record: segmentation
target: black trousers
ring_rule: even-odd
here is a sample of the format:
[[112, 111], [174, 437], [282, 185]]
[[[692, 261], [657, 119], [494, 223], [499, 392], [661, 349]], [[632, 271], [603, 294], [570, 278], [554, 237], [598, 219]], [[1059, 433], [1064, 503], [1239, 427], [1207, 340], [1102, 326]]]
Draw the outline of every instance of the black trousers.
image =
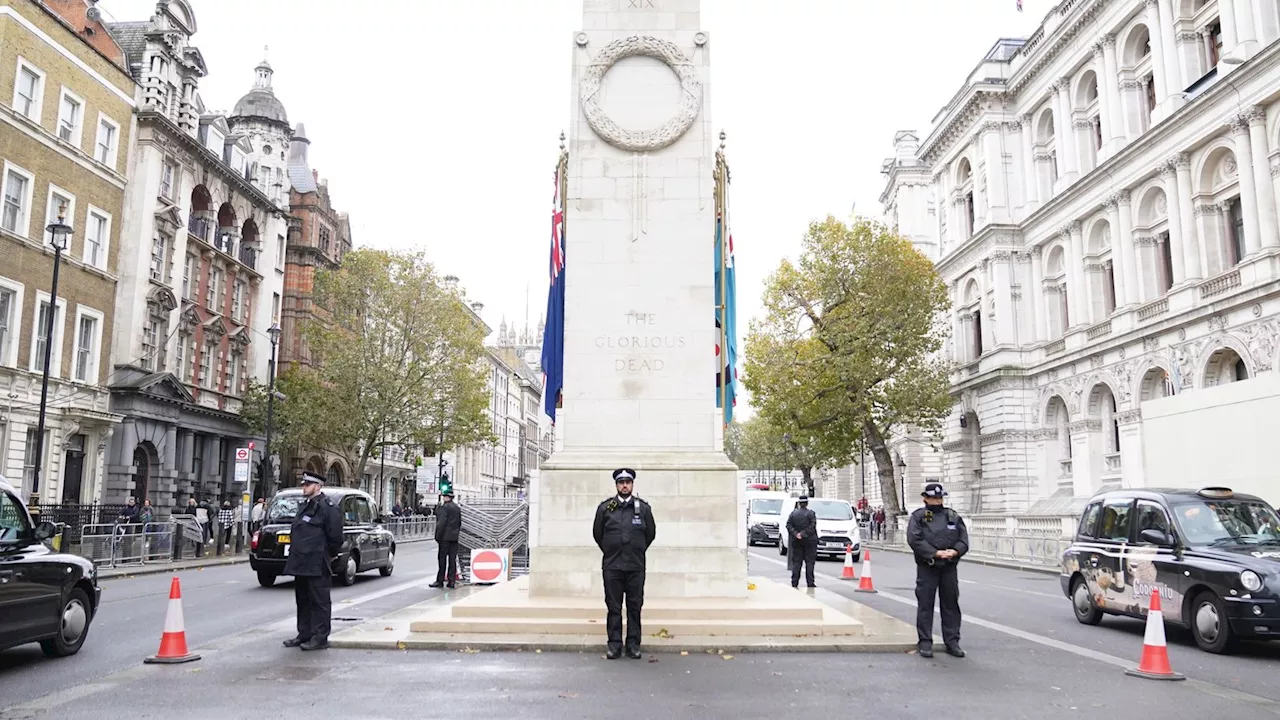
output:
[[332, 577], [327, 575], [309, 577], [295, 576], [294, 582], [298, 637], [305, 640], [310, 639], [327, 640], [331, 629], [331, 597]]
[[816, 542], [810, 542], [802, 543], [793, 539], [788, 546], [791, 575], [791, 583], [793, 587], [798, 587], [802, 564], [804, 568], [806, 584], [811, 587], [815, 586], [815, 569], [818, 547]]
[[917, 565], [916, 593], [917, 603], [917, 620], [918, 642], [922, 645], [932, 645], [932, 636], [935, 594], [940, 601], [941, 626], [944, 643], [948, 646], [957, 646], [960, 640], [961, 612], [959, 605], [959, 590], [957, 566], [954, 562], [944, 565], [927, 566]]
[[450, 541], [440, 540], [438, 544], [438, 569], [436, 579], [436, 583], [454, 583], [457, 579], [457, 572], [459, 545], [457, 541]]
[[622, 609], [625, 597], [627, 615], [626, 628], [626, 647], [638, 650], [641, 643], [641, 617], [644, 595], [645, 571], [603, 570], [603, 580], [607, 613], [607, 624], [608, 646], [610, 650], [620, 650], [623, 646], [623, 634]]

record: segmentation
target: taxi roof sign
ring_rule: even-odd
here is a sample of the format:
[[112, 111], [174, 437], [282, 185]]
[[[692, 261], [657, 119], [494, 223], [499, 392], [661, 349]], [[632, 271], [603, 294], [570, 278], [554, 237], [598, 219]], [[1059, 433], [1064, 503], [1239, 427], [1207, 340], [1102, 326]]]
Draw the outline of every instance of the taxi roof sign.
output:
[[1230, 488], [1222, 487], [1205, 487], [1196, 493], [1202, 497], [1220, 499], [1228, 499], [1233, 497], [1234, 493]]

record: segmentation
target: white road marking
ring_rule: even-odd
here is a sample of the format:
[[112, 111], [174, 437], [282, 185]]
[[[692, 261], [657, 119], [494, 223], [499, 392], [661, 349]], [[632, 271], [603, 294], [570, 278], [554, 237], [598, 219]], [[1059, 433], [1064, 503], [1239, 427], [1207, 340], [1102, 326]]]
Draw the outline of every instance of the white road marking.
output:
[[1052, 599], [1065, 602], [1068, 600], [1065, 595], [1046, 593], [1001, 585], [970, 580], [961, 579], [960, 582], [966, 584], [978, 585], [987, 588], [992, 588]]
[[[981, 618], [965, 615], [964, 622], [1034, 643], [1125, 669], [1134, 667], [1136, 662], [1058, 640]], [[1276, 715], [1280, 715], [1280, 702], [1203, 681], [1188, 679], [1185, 684], [1208, 694], [1249, 704]], [[912, 607], [916, 606], [915, 599], [880, 590], [876, 596]], [[787, 563], [769, 557], [752, 553], [755, 558], [785, 567]], [[819, 578], [821, 582], [840, 586], [838, 581], [822, 573]], [[941, 613], [939, 609], [935, 609], [935, 614]]]

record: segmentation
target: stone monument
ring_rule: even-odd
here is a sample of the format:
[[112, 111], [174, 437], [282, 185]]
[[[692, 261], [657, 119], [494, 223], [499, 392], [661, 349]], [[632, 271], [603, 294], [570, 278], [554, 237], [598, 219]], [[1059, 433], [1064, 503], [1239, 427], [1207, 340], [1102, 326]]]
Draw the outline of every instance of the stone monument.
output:
[[564, 443], [543, 466], [531, 494], [530, 597], [601, 596], [600, 554], [590, 529], [597, 503], [615, 492], [610, 472], [618, 466], [636, 469], [636, 493], [653, 506], [659, 533], [648, 553], [646, 598], [741, 598], [748, 592], [743, 491], [734, 467], [721, 450], [716, 392], [714, 264], [715, 220], [714, 181], [716, 138], [710, 121], [708, 35], [700, 29], [700, 0], [584, 0], [584, 28], [573, 37], [573, 103], [567, 162], [565, 347], [563, 404], [556, 427]]

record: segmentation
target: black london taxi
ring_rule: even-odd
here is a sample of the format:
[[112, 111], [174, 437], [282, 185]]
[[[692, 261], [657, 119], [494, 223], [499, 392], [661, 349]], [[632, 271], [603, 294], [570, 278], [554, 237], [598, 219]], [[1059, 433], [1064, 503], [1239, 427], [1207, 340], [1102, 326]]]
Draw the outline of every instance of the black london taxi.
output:
[[[353, 584], [357, 574], [376, 568], [383, 577], [390, 576], [394, 569], [396, 546], [394, 535], [377, 523], [384, 522], [372, 498], [365, 492], [350, 488], [325, 487], [323, 492], [339, 509], [344, 521], [344, 540], [342, 548], [332, 567], [335, 580], [348, 587]], [[256, 572], [260, 586], [271, 587], [283, 572], [290, 550], [291, 526], [297, 512], [307, 503], [299, 488], [284, 489], [272, 498], [266, 509], [262, 527], [252, 535], [250, 550], [250, 566]]]
[[101, 595], [95, 565], [85, 558], [53, 551], [45, 544], [59, 533], [59, 527], [49, 522], [34, 523], [17, 490], [0, 475], [0, 650], [35, 642], [39, 643], [46, 656], [55, 657], [74, 655], [82, 647], [99, 604]]
[[1165, 622], [1189, 628], [1199, 648], [1212, 653], [1230, 653], [1241, 639], [1266, 640], [1280, 638], [1280, 519], [1273, 508], [1262, 499], [1219, 486], [1196, 490], [1121, 490], [1105, 492], [1091, 498], [1083, 513], [1073, 544], [1062, 554], [1061, 585], [1079, 622], [1096, 626], [1105, 614], [1145, 618], [1153, 591], [1159, 593]]

